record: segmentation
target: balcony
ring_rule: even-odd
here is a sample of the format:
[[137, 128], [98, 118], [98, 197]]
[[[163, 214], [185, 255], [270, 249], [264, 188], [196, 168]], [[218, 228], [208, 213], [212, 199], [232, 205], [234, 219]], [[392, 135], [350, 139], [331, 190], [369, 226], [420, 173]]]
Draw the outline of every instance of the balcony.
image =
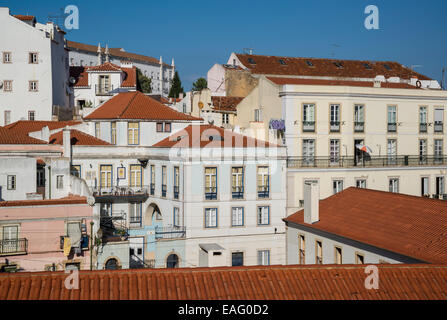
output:
[[303, 121], [303, 132], [315, 132], [315, 121]]
[[0, 240], [0, 256], [17, 255], [27, 255], [28, 241], [26, 238], [19, 238], [21, 239]]
[[178, 186], [174, 186], [174, 199], [179, 199], [179, 188]]
[[354, 132], [364, 132], [364, 122], [354, 122]]
[[186, 227], [173, 226], [169, 226], [167, 227], [156, 227], [155, 230], [155, 237], [157, 240], [161, 239], [163, 240], [168, 239], [172, 240], [173, 239], [180, 239], [185, 238], [186, 234]]
[[435, 121], [434, 126], [434, 132], [438, 133], [442, 133], [443, 131], [443, 122], [441, 121]]
[[97, 96], [111, 96], [113, 95], [113, 91], [114, 89], [112, 84], [112, 86], [100, 85], [96, 84], [95, 87], [95, 92]]
[[101, 187], [93, 187], [92, 190], [93, 195], [97, 203], [112, 202], [129, 202], [127, 201], [144, 202], [148, 197], [148, 190], [147, 186], [119, 186], [105, 187], [99, 186]]
[[447, 157], [442, 155], [429, 156], [407, 155], [403, 156], [388, 156], [366, 157], [362, 158], [360, 157], [340, 157], [337, 162], [333, 157], [289, 157], [287, 160], [287, 164], [288, 168], [307, 168], [311, 167], [318, 168], [327, 168], [334, 167], [345, 168], [368, 167], [414, 166], [428, 166], [447, 165]]
[[167, 191], [167, 187], [164, 183], [162, 186], [162, 192], [161, 196], [164, 197], [166, 197]]
[[141, 228], [142, 226], [142, 216], [130, 216], [129, 219], [129, 227], [132, 228]]
[[269, 186], [258, 186], [258, 198], [268, 198], [269, 196]]
[[420, 123], [419, 126], [419, 132], [422, 133], [426, 133], [427, 131], [427, 123]]
[[389, 132], [396, 132], [397, 130], [397, 123], [388, 123], [387, 130]]
[[232, 187], [232, 199], [243, 199], [244, 195], [244, 187], [242, 186], [234, 186], [236, 187]]
[[330, 124], [330, 132], [340, 132], [340, 122], [338, 121], [331, 121]]
[[152, 183], [150, 185], [150, 194], [153, 195], [155, 194], [155, 185], [156, 184]]
[[208, 200], [216, 200], [217, 198], [217, 188], [215, 187], [207, 187], [205, 193], [205, 199]]

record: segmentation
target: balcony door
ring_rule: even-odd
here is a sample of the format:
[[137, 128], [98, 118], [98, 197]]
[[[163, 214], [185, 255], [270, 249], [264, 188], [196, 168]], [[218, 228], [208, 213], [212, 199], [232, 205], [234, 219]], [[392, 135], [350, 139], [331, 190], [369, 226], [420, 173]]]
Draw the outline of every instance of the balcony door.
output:
[[142, 186], [142, 166], [138, 164], [136, 165], [130, 165], [130, 187], [137, 188]]
[[105, 93], [109, 92], [110, 84], [110, 77], [107, 75], [100, 75], [98, 78], [99, 89], [99, 93]]
[[396, 164], [397, 160], [397, 143], [396, 139], [388, 139], [387, 146], [388, 164]]
[[1, 252], [4, 253], [13, 253], [18, 251], [18, 226], [4, 226], [3, 229], [3, 238]]
[[100, 189], [111, 189], [112, 185], [112, 165], [101, 165], [100, 168]]
[[364, 144], [364, 140], [362, 139], [355, 139], [354, 142], [354, 165], [356, 165], [360, 163], [363, 163], [365, 155], [365, 152], [361, 150], [356, 147], [358, 145], [362, 145]]

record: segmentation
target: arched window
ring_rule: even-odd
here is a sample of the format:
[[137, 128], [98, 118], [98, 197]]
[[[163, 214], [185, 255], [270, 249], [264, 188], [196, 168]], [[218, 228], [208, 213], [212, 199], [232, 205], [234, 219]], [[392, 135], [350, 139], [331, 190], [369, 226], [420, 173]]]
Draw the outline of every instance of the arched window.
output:
[[166, 266], [167, 264], [167, 268], [178, 268], [179, 266], [179, 259], [177, 255], [175, 254], [170, 254], [167, 259]]
[[118, 261], [114, 258], [112, 258], [108, 260], [107, 261], [105, 265], [105, 269], [108, 270], [114, 270], [118, 269]]

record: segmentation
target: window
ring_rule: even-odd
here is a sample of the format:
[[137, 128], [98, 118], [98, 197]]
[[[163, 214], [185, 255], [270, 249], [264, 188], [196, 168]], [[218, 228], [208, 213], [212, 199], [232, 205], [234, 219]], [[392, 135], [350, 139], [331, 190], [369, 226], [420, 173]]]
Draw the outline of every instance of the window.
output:
[[232, 226], [234, 227], [239, 226], [243, 226], [244, 224], [244, 208], [242, 207], [232, 207]]
[[269, 167], [267, 166], [259, 166], [257, 169], [257, 178], [258, 194], [258, 198], [268, 198], [269, 196]]
[[16, 175], [8, 175], [7, 178], [7, 189], [10, 190], [16, 190]]
[[335, 194], [342, 191], [343, 189], [343, 180], [333, 180], [333, 194]]
[[142, 166], [139, 164], [132, 164], [134, 165], [130, 165], [130, 187], [134, 187], [141, 188], [142, 184]]
[[388, 64], [383, 64], [383, 65], [388, 71], [392, 69], [391, 68]]
[[443, 140], [437, 139], [435, 139], [434, 142], [434, 151], [435, 161], [442, 161], [443, 159]]
[[217, 208], [206, 208], [205, 211], [205, 228], [217, 228]]
[[62, 189], [63, 187], [63, 175], [58, 175], [57, 178], [57, 189]]
[[421, 106], [419, 109], [419, 131], [422, 132], [427, 132], [427, 107], [425, 106]]
[[396, 164], [397, 160], [397, 140], [395, 139], [388, 139], [387, 144], [387, 150], [388, 160], [388, 164]]
[[256, 64], [253, 58], [248, 58], [248, 62], [251, 64]]
[[315, 130], [315, 105], [313, 104], [304, 104], [303, 107], [303, 131], [306, 132], [314, 132]]
[[313, 139], [304, 139], [303, 142], [303, 148], [302, 152], [303, 156], [303, 164], [306, 165], [311, 165], [311, 167], [314, 163], [315, 151], [315, 140]]
[[282, 59], [280, 59], [278, 60], [281, 65], [286, 65], [286, 62]]
[[262, 110], [260, 109], [255, 109], [254, 112], [254, 121], [256, 122], [260, 122], [264, 121], [262, 119]]
[[31, 80], [33, 81], [29, 81], [29, 91], [32, 92], [37, 92], [38, 90], [38, 81], [36, 80]]
[[164, 132], [171, 132], [171, 123], [164, 123]]
[[340, 247], [335, 247], [335, 252], [334, 263], [337, 264], [342, 264], [342, 248]]
[[30, 52], [29, 55], [29, 63], [32, 64], [37, 64], [38, 62], [38, 53], [34, 52]]
[[269, 225], [270, 222], [269, 217], [269, 206], [260, 206], [258, 207], [257, 224], [260, 225]]
[[365, 68], [365, 69], [370, 70], [373, 68], [367, 63], [363, 63], [363, 64]]
[[338, 105], [330, 105], [330, 131], [333, 132], [339, 132], [340, 130], [340, 106]]
[[397, 110], [396, 106], [388, 106], [387, 111], [388, 109], [388, 132], [396, 132], [397, 130]]
[[298, 238], [299, 245], [298, 243], [299, 251], [299, 264], [305, 264], [305, 249], [306, 251], [305, 244], [305, 237], [304, 235], [299, 235]]
[[111, 144], [115, 145], [116, 143], [116, 122], [111, 122]]
[[314, 66], [312, 62], [308, 60], [306, 60], [306, 64], [310, 67], [313, 67]]
[[79, 178], [81, 178], [81, 165], [72, 165], [71, 168], [71, 172], [70, 174]]
[[175, 254], [170, 254], [167, 259], [166, 262], [166, 267], [169, 268], [178, 268], [179, 266], [179, 259], [177, 255]]
[[112, 184], [112, 165], [100, 165], [100, 188], [111, 188]]
[[224, 124], [228, 124], [229, 122], [229, 114], [225, 113], [223, 113], [222, 116], [222, 123]]
[[174, 167], [174, 199], [178, 199], [179, 197], [179, 167], [175, 166], [177, 167]]
[[398, 193], [399, 191], [399, 179], [397, 178], [390, 178], [389, 181], [389, 192]]
[[105, 94], [109, 93], [110, 89], [110, 79], [109, 75], [99, 75], [98, 80], [98, 84], [96, 92], [97, 95]]
[[166, 166], [162, 166], [162, 197], [166, 197], [167, 189], [167, 168]]
[[366, 186], [366, 180], [364, 179], [359, 179], [357, 180], [356, 181], [356, 187], [359, 188], [364, 188], [365, 190]]
[[337, 68], [342, 69], [343, 68], [343, 64], [340, 62], [334, 62], [334, 64]]
[[150, 168], [151, 179], [150, 184], [150, 194], [153, 195], [154, 195], [155, 191], [155, 165], [151, 165]]
[[142, 226], [142, 203], [130, 203], [129, 206], [129, 212], [130, 210], [129, 217], [129, 227], [133, 228], [137, 228]]
[[259, 250], [258, 253], [258, 265], [270, 265], [270, 250]]
[[11, 92], [12, 90], [12, 80], [7, 80], [3, 81], [4, 86], [3, 89], [6, 92]]
[[243, 266], [244, 258], [243, 252], [233, 252], [232, 255], [232, 266]]
[[356, 264], [364, 264], [364, 256], [362, 254], [356, 253]]
[[420, 139], [419, 142], [419, 160], [420, 164], [426, 164], [427, 162], [427, 140], [425, 139]]
[[12, 63], [12, 53], [10, 52], [3, 52], [3, 63]]
[[35, 111], [28, 111], [28, 120], [30, 121], [34, 121], [35, 119]]
[[156, 131], [159, 132], [163, 132], [163, 123], [156, 123]]
[[95, 136], [96, 138], [100, 138], [100, 124], [99, 122], [95, 122]]
[[18, 234], [19, 228], [16, 224], [15, 226], [3, 226], [2, 230], [3, 232], [3, 238], [0, 247], [0, 252], [5, 253], [13, 253], [21, 251], [21, 249], [19, 245], [19, 241]]
[[137, 122], [128, 122], [128, 144], [131, 145], [138, 145], [139, 143], [139, 123]]
[[422, 177], [421, 180], [421, 196], [429, 196], [429, 178], [427, 177]]
[[179, 209], [178, 207], [174, 207], [173, 210], [173, 225], [177, 227], [179, 227], [181, 225], [180, 222]]
[[332, 139], [330, 141], [330, 161], [332, 164], [337, 163], [339, 162], [340, 154], [340, 140]]
[[11, 120], [11, 111], [7, 110], [5, 111], [4, 112], [4, 124], [5, 126], [9, 124], [10, 124]]
[[434, 111], [434, 132], [438, 132], [442, 133], [443, 131], [443, 124], [444, 110], [441, 108], [436, 108]]
[[235, 199], [242, 199], [244, 196], [244, 168], [242, 167], [232, 167], [232, 198]]
[[364, 130], [364, 106], [362, 105], [355, 105], [354, 108], [354, 131], [357, 132], [363, 132]]
[[215, 167], [209, 167], [205, 168], [205, 199], [208, 200], [213, 200], [217, 199], [217, 168]]
[[316, 258], [316, 264], [323, 264], [323, 258], [322, 253], [323, 255], [322, 246], [322, 242], [320, 241], [316, 241], [316, 248], [315, 252]]
[[38, 168], [36, 173], [37, 173], [36, 179], [37, 177], [37, 187], [45, 187], [45, 170], [42, 168]]
[[80, 247], [81, 243], [82, 236], [81, 231], [81, 223], [79, 222], [67, 222], [66, 226], [67, 230], [67, 235], [70, 239], [71, 243], [72, 248]]
[[445, 187], [444, 178], [445, 177], [440, 176], [436, 177], [436, 194], [437, 196], [446, 194], [445, 193]]

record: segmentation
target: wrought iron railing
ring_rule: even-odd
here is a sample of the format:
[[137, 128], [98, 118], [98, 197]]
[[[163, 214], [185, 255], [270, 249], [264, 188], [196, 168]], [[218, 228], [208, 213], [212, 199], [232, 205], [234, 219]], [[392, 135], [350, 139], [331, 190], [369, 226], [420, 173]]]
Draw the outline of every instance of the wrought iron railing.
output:
[[339, 132], [340, 130], [340, 122], [338, 121], [331, 121], [330, 124], [330, 131], [333, 132]]
[[447, 157], [442, 155], [436, 156], [418, 156], [413, 155], [411, 156], [389, 156], [363, 157], [339, 157], [338, 159], [331, 157], [289, 157], [287, 160], [287, 166], [290, 168], [306, 168], [313, 167], [317, 168], [340, 167], [378, 167], [401, 166], [430, 166], [447, 165]]
[[314, 132], [315, 130], [315, 121], [303, 121], [303, 131], [306, 132]]
[[420, 123], [419, 126], [419, 132], [423, 133], [426, 132], [427, 132], [427, 127], [428, 127], [427, 123]]
[[150, 194], [153, 195], [155, 194], [155, 185], [156, 184], [152, 183], [150, 185]]
[[268, 198], [269, 196], [269, 186], [264, 186], [260, 185], [262, 186], [258, 186], [258, 198]]
[[156, 227], [155, 230], [155, 238], [158, 239], [176, 239], [185, 238], [186, 234], [186, 227], [174, 226], [170, 226], [166, 227]]
[[217, 198], [217, 187], [206, 187], [205, 190], [205, 199], [208, 200], [216, 200]]
[[174, 193], [174, 199], [179, 199], [179, 188], [178, 186], [174, 186], [173, 188], [174, 190], [173, 189]]
[[0, 240], [0, 255], [6, 255], [24, 253], [22, 254], [27, 254], [28, 244], [28, 239], [24, 238], [16, 239]]
[[232, 198], [235, 199], [243, 199], [244, 195], [244, 187], [242, 186], [233, 186], [232, 189]]
[[354, 122], [354, 131], [357, 132], [364, 132], [364, 122]]
[[132, 228], [137, 228], [142, 226], [142, 216], [130, 216], [129, 219], [129, 227]]
[[101, 96], [106, 96], [113, 95], [113, 89], [114, 91], [113, 85], [108, 85], [110, 86], [104, 85], [100, 85], [96, 84], [95, 87], [95, 91], [96, 95]]
[[443, 122], [441, 121], [435, 121], [434, 126], [434, 132], [443, 132]]
[[388, 123], [388, 132], [396, 132], [397, 130], [397, 123], [393, 122], [395, 123]]
[[102, 186], [98, 186], [100, 187], [94, 187], [92, 188], [93, 196], [102, 196], [106, 195], [119, 196], [123, 196], [144, 195], [148, 195], [148, 190], [147, 186], [112, 186], [108, 187]]
[[162, 186], [162, 197], [166, 197], [167, 191], [167, 187], [164, 183]]

